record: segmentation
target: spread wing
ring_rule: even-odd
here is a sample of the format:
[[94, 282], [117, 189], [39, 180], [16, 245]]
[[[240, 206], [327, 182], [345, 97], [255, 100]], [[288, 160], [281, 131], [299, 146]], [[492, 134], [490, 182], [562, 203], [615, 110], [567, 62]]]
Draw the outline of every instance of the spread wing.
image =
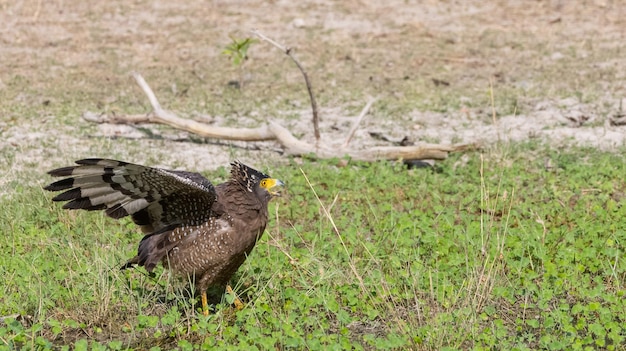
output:
[[50, 171], [49, 174], [56, 177], [68, 177], [48, 185], [45, 189], [51, 191], [66, 191], [54, 197], [52, 201], [67, 201], [62, 208], [69, 209], [104, 210], [107, 215], [117, 219], [130, 215], [133, 221], [142, 228], [143, 232], [151, 235], [171, 231], [177, 227], [199, 225], [208, 221], [211, 214], [211, 208], [216, 199], [215, 187], [205, 178], [197, 173], [159, 169], [120, 161], [104, 159], [84, 159], [76, 161], [77, 166], [64, 167]]

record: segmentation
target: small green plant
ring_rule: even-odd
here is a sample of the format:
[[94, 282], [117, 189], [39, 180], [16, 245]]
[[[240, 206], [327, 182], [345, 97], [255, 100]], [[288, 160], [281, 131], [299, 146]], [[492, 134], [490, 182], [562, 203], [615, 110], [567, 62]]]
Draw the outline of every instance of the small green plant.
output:
[[247, 52], [251, 45], [257, 41], [256, 39], [248, 38], [239, 39], [234, 37], [235, 36], [230, 36], [232, 42], [228, 45], [226, 47], [223, 53], [231, 58], [235, 66], [241, 66], [248, 58]]
[[239, 89], [243, 89], [244, 77], [244, 73], [243, 66], [248, 59], [248, 51], [253, 43], [257, 42], [257, 40], [252, 38], [246, 38], [240, 39], [230, 35], [231, 41], [221, 53], [230, 57], [234, 65], [238, 68], [239, 72], [239, 78], [237, 84], [236, 84]]

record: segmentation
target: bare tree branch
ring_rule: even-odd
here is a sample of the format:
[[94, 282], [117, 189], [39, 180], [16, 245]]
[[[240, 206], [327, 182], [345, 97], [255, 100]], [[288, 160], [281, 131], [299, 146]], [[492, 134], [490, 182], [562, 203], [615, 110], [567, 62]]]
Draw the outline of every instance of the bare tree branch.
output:
[[[224, 140], [255, 141], [262, 141], [275, 140], [280, 143], [285, 154], [293, 156], [305, 156], [309, 155], [323, 159], [342, 157], [347, 156], [355, 160], [370, 162], [383, 159], [390, 160], [403, 159], [407, 160], [426, 159], [445, 159], [450, 152], [461, 151], [477, 147], [473, 145], [446, 145], [426, 144], [418, 146], [391, 146], [377, 147], [361, 150], [354, 150], [328, 147], [323, 145], [312, 145], [296, 138], [285, 128], [275, 121], [271, 121], [265, 126], [254, 128], [234, 128], [218, 127], [179, 117], [174, 113], [164, 109], [160, 105], [153, 91], [140, 74], [132, 73], [135, 79], [149, 99], [154, 111], [146, 115], [109, 115], [85, 112], [83, 118], [88, 121], [96, 123], [136, 124], [141, 123], [159, 123], [202, 136]], [[351, 129], [356, 129], [360, 121], [374, 102], [372, 99], [365, 107]]]
[[255, 35], [261, 39], [271, 44], [276, 47], [282, 51], [292, 59], [301, 72], [304, 78], [305, 82], [309, 95], [312, 109], [314, 133], [317, 143], [320, 139], [319, 124], [318, 108], [316, 100], [313, 91], [312, 86], [307, 73], [301, 64], [296, 58], [291, 47], [286, 47], [278, 43], [255, 29], [255, 30], [250, 31]]

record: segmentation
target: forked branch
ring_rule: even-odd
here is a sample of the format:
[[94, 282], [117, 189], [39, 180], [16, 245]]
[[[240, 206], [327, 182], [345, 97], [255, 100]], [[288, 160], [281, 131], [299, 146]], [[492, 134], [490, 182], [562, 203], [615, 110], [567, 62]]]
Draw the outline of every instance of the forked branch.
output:
[[301, 72], [304, 78], [306, 86], [308, 91], [312, 109], [312, 118], [314, 130], [314, 134], [317, 142], [320, 140], [319, 123], [318, 108], [316, 100], [313, 91], [312, 86], [307, 73], [304, 68], [301, 64], [296, 58], [291, 47], [286, 47], [280, 44], [268, 37], [263, 34], [257, 30], [252, 30], [251, 32], [258, 37], [263, 40], [271, 44], [276, 47], [282, 51], [293, 60], [296, 65]]

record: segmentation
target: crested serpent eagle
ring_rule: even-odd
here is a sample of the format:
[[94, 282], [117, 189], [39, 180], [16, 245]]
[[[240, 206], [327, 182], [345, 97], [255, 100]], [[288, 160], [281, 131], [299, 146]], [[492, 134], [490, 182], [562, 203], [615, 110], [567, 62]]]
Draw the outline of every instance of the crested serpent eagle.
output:
[[104, 159], [83, 159], [76, 162], [76, 166], [63, 167], [47, 172], [52, 176], [65, 178], [45, 186], [46, 191], [65, 191], [54, 197], [52, 201], [68, 201], [62, 207], [67, 209], [104, 210], [107, 216], [117, 219], [129, 216], [142, 229], [144, 236], [139, 245], [137, 255], [129, 260], [121, 269], [136, 265], [143, 266], [150, 273], [159, 262], [178, 274], [191, 277], [195, 283], [196, 291], [201, 294], [203, 314], [208, 315], [207, 291], [208, 287], [217, 287], [222, 294], [231, 277], [245, 260], [264, 231], [268, 220], [268, 202], [275, 196], [280, 196], [279, 190], [284, 184], [279, 180], [270, 177], [237, 161], [233, 162], [229, 180], [216, 186], [198, 173], [160, 169], [120, 161]]

